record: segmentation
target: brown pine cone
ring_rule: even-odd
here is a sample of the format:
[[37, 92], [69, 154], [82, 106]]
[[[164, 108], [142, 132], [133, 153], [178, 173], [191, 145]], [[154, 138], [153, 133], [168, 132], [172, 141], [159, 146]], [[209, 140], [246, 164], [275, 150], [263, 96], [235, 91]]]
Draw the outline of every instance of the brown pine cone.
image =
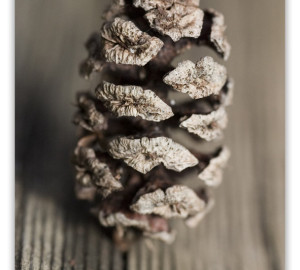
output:
[[[224, 35], [225, 28], [223, 15], [212, 9], [202, 11], [199, 7], [199, 0], [115, 0], [104, 14], [105, 21], [99, 33], [93, 34], [86, 44], [89, 56], [81, 65], [80, 72], [86, 79], [94, 72], [100, 72], [100, 82], [94, 94], [87, 92], [79, 93], [77, 97], [78, 110], [73, 121], [81, 128], [81, 136], [74, 153], [74, 163], [76, 167], [76, 192], [78, 199], [89, 200], [102, 226], [113, 228], [118, 241], [125, 239], [134, 232], [139, 232], [148, 237], [169, 242], [174, 241], [175, 233], [170, 227], [168, 220], [172, 218], [183, 218], [188, 226], [193, 227], [204, 217], [214, 204], [209, 188], [218, 186], [222, 180], [222, 172], [230, 155], [229, 149], [223, 146], [209, 154], [189, 150], [180, 141], [176, 142], [170, 137], [175, 129], [181, 129], [194, 138], [198, 138], [200, 143], [220, 138], [227, 123], [226, 106], [230, 105], [232, 99], [233, 83], [227, 74], [226, 68], [211, 57], [204, 57], [195, 62], [186, 59], [173, 68], [172, 63], [175, 58], [193, 46], [206, 45], [210, 47], [226, 60], [230, 52], [230, 46]], [[178, 178], [194, 173], [198, 174], [199, 186], [196, 190], [178, 182]], [[177, 101], [170, 98], [170, 93], [179, 97]]]

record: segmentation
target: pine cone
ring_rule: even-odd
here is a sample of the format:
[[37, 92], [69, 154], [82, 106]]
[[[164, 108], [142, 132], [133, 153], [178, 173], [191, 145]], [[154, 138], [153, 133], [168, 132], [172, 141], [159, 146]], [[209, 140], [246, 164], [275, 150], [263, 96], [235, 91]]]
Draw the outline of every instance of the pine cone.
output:
[[[113, 228], [119, 241], [134, 232], [140, 232], [145, 236], [169, 242], [174, 241], [175, 233], [170, 227], [168, 220], [172, 218], [183, 218], [188, 226], [193, 227], [207, 214], [214, 204], [209, 187], [217, 187], [222, 182], [222, 172], [230, 155], [228, 148], [223, 146], [209, 154], [189, 150], [179, 142], [175, 142], [171, 137], [174, 128], [181, 129], [200, 142], [210, 141], [221, 137], [227, 122], [226, 106], [231, 104], [233, 87], [233, 83], [227, 74], [226, 68], [211, 57], [204, 57], [195, 62], [186, 60], [173, 67], [172, 62], [175, 58], [193, 46], [206, 45], [210, 47], [226, 60], [230, 52], [230, 46], [224, 35], [225, 28], [223, 15], [212, 9], [202, 11], [199, 7], [199, 0], [115, 0], [104, 14], [105, 21], [99, 33], [93, 34], [86, 44], [88, 58], [81, 64], [80, 72], [87, 79], [93, 71], [101, 74], [100, 83], [93, 94], [88, 92], [79, 93], [77, 97], [78, 110], [73, 121], [80, 127], [81, 136], [74, 153], [74, 163], [76, 167], [76, 192], [78, 199], [89, 200], [102, 226]], [[179, 178], [197, 172], [200, 186], [195, 190], [179, 182]], [[175, 101], [168, 96], [172, 92], [180, 97], [185, 96], [185, 101]]]

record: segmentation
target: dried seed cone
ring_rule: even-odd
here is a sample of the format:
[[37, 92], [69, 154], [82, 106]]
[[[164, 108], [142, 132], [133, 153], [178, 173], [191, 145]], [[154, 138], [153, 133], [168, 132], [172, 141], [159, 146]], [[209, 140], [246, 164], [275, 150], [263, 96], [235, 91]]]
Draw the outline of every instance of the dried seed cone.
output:
[[[76, 193], [78, 198], [90, 201], [93, 211], [97, 216], [101, 225], [113, 229], [116, 241], [120, 242], [140, 233], [147, 237], [171, 243], [175, 237], [175, 232], [170, 228], [169, 218], [182, 218], [188, 226], [195, 227], [210, 210], [214, 204], [210, 188], [218, 186], [222, 180], [222, 173], [230, 155], [229, 148], [222, 146], [208, 154], [186, 148], [184, 141], [175, 141], [172, 137], [173, 130], [180, 129], [192, 138], [198, 138], [199, 144], [218, 139], [222, 136], [227, 124], [226, 107], [231, 104], [233, 89], [233, 81], [229, 78], [225, 67], [209, 56], [198, 59], [185, 60], [173, 66], [173, 60], [178, 56], [193, 46], [207, 45], [226, 61], [230, 52], [230, 46], [224, 34], [225, 28], [223, 15], [213, 9], [205, 10], [200, 9], [198, 0], [114, 0], [104, 15], [104, 22], [99, 32], [93, 34], [86, 44], [89, 56], [80, 66], [80, 74], [88, 79], [93, 72], [98, 73], [99, 84], [94, 91], [79, 92], [77, 96], [78, 109], [73, 122], [80, 127], [80, 138], [76, 147], [73, 160], [76, 170]], [[198, 175], [198, 188], [192, 188], [179, 181], [182, 177], [194, 173]], [[170, 98], [170, 94], [177, 96], [177, 101]]]

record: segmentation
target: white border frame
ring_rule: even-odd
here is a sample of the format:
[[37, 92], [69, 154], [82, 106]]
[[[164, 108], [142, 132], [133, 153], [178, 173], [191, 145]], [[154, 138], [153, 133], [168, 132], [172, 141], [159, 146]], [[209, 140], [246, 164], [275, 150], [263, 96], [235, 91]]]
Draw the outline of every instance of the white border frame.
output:
[[0, 70], [1, 78], [1, 133], [1, 186], [0, 207], [1, 219], [0, 240], [1, 238], [0, 253], [1, 269], [13, 269], [14, 265], [14, 183], [15, 179], [14, 174], [14, 119], [14, 24], [14, 0], [1, 0], [0, 3], [0, 26], [1, 40], [0, 44], [1, 60]]
[[300, 254], [299, 256], [300, 247], [299, 241], [300, 241], [300, 184], [300, 160], [299, 155], [300, 147], [300, 112], [300, 85], [298, 81], [300, 77], [299, 62], [300, 64], [300, 32], [299, 28], [300, 22], [299, 18], [300, 4], [300, 0], [286, 0], [286, 270], [300, 270]]

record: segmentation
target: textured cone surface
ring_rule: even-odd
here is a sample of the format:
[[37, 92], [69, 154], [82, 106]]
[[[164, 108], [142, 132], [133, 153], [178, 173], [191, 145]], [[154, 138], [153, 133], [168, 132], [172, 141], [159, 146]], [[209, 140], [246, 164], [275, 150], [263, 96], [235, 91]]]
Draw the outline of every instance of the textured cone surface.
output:
[[[187, 59], [172, 67], [173, 60], [182, 53], [194, 46], [206, 45], [213, 49], [219, 56], [226, 60], [230, 52], [230, 46], [225, 35], [226, 26], [223, 15], [214, 9], [202, 10], [199, 0], [114, 0], [103, 16], [104, 20], [99, 32], [92, 35], [86, 44], [88, 56], [80, 65], [80, 73], [87, 79], [92, 72], [99, 73], [97, 86], [94, 92], [80, 92], [77, 96], [77, 111], [73, 120], [80, 130], [80, 138], [74, 152], [73, 162], [76, 170], [76, 194], [79, 199], [91, 201], [93, 211], [98, 218], [101, 226], [113, 228], [114, 238], [119, 242], [131, 239], [133, 234], [161, 240], [170, 243], [174, 241], [176, 233], [170, 226], [169, 220], [173, 218], [182, 218], [187, 226], [194, 227], [201, 221], [212, 208], [215, 202], [210, 188], [218, 186], [222, 181], [222, 174], [230, 155], [229, 149], [223, 146], [211, 152], [203, 152], [186, 148], [185, 141], [173, 140], [173, 132], [180, 130], [187, 136], [196, 137], [200, 144], [222, 138], [223, 132], [227, 125], [226, 107], [232, 103], [233, 81], [228, 77], [226, 68], [211, 57], [207, 56], [200, 59]], [[181, 178], [196, 173], [199, 177], [197, 189], [187, 186]], [[174, 100], [169, 97], [172, 92], [178, 95], [187, 95], [184, 102]]]
[[132, 116], [136, 117], [139, 116], [144, 119], [152, 121], [159, 121], [164, 120], [170, 118], [173, 114], [171, 107], [164, 103], [153, 91], [149, 90], [145, 90], [141, 87], [128, 85], [128, 86], [113, 85], [112, 83], [104, 82], [102, 86], [98, 87], [96, 90], [96, 95], [110, 111], [114, 112], [118, 116]]
[[130, 166], [142, 173], [146, 173], [161, 163], [163, 163], [166, 168], [180, 172], [188, 167], [192, 167], [198, 164], [198, 160], [183, 146], [174, 142], [172, 139], [164, 137], [150, 138], [144, 137], [140, 139], [131, 139], [124, 137], [113, 140], [109, 144], [109, 152], [115, 159], [122, 159]]

